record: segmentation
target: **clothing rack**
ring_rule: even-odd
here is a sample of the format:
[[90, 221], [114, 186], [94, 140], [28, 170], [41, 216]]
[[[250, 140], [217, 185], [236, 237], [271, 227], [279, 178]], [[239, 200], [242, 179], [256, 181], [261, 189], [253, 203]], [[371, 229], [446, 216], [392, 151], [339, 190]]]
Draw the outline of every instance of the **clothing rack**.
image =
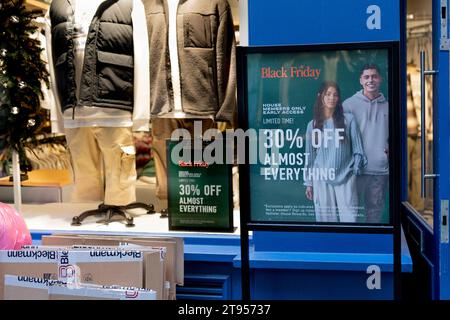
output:
[[410, 40], [421, 39], [430, 37], [430, 40], [432, 36], [432, 32], [430, 31], [428, 32], [423, 32], [419, 33], [409, 34], [407, 38], [408, 42]]
[[407, 37], [408, 39], [413, 38], [427, 36], [431, 36], [432, 30], [432, 24], [431, 20], [427, 19], [416, 21], [410, 23], [409, 26], [407, 23]]
[[411, 39], [429, 37], [430, 37], [431, 40], [432, 33], [432, 31], [431, 27], [429, 28], [416, 29], [414, 30], [408, 31], [407, 38], [408, 40]]

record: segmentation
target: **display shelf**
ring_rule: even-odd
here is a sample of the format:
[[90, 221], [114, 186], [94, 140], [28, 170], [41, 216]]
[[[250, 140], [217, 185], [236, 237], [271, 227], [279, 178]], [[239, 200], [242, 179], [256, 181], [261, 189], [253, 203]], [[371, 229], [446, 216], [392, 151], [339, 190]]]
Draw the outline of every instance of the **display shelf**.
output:
[[[71, 226], [72, 217], [78, 215], [84, 211], [97, 208], [99, 203], [94, 202], [92, 203], [58, 203], [36, 204], [23, 204], [21, 214], [25, 220], [28, 227], [32, 233], [41, 233], [45, 234], [58, 232], [83, 233], [119, 234], [142, 235], [164, 235], [189, 237], [197, 235], [206, 236], [215, 236], [226, 237], [231, 235], [239, 237], [239, 227], [233, 233], [207, 232], [196, 232], [168, 231], [168, 218], [161, 218], [159, 213], [147, 215], [145, 210], [141, 209], [134, 209], [129, 211], [134, 218], [135, 227], [129, 229], [123, 221], [114, 221], [107, 225], [96, 222], [102, 218], [93, 216], [83, 221], [82, 226]], [[234, 217], [235, 225], [239, 225], [239, 211], [234, 211]]]
[[[37, 203], [60, 202], [68, 201], [69, 199], [72, 188], [71, 177], [68, 170], [59, 170], [43, 169], [41, 170], [34, 170], [28, 173], [28, 179], [21, 182], [22, 202], [25, 203]], [[0, 178], [0, 202], [14, 202], [13, 187], [13, 182], [9, 180], [9, 176]]]
[[[27, 173], [28, 179], [21, 182], [22, 187], [62, 187], [71, 184], [71, 177], [69, 171], [64, 169], [60, 170], [54, 169], [42, 169], [38, 170], [34, 170]], [[0, 179], [0, 186], [12, 186], [13, 182], [9, 180], [9, 176]]]

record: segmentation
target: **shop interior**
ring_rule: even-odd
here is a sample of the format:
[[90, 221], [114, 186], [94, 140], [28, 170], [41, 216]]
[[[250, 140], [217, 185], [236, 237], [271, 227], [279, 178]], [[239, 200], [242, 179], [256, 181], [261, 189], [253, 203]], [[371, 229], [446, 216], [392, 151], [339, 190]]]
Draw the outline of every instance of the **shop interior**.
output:
[[[46, 233], [58, 231], [81, 232], [123, 232], [130, 233], [148, 232], [163, 233], [168, 231], [168, 222], [167, 215], [160, 214], [167, 206], [167, 200], [160, 200], [155, 194], [155, 164], [150, 123], [150, 132], [134, 132], [133, 137], [136, 153], [136, 168], [137, 172], [136, 191], [136, 202], [154, 205], [156, 214], [146, 214], [146, 209], [132, 209], [127, 212], [134, 217], [134, 226], [130, 229], [121, 217], [112, 218], [111, 223], [96, 216], [89, 217], [79, 226], [71, 226], [73, 217], [88, 210], [96, 209], [99, 203], [93, 203], [71, 202], [70, 198], [73, 188], [73, 171], [67, 143], [64, 134], [51, 133], [50, 107], [44, 99], [42, 105], [46, 113], [46, 120], [36, 134], [37, 141], [31, 142], [27, 145], [25, 150], [32, 167], [27, 173], [27, 178], [22, 182], [20, 211], [25, 219], [30, 230]], [[0, 198], [3, 202], [14, 203], [14, 196], [12, 184], [9, 178], [12, 173], [12, 164], [5, 160], [0, 166]], [[44, 17], [50, 6], [51, 0], [25, 0], [26, 8], [40, 12], [40, 17], [36, 19], [36, 23], [41, 29], [41, 43], [45, 43], [45, 22]], [[239, 235], [239, 212], [238, 173], [237, 167], [233, 169], [233, 195], [235, 235]], [[239, 15], [238, 0], [229, 0], [232, 12], [236, 43], [239, 44]]]
[[[408, 160], [408, 200], [412, 207], [416, 209], [432, 229], [433, 225], [433, 183], [429, 180], [426, 181], [426, 193], [424, 198], [421, 197], [421, 180], [420, 176], [421, 168], [421, 135], [422, 131], [421, 124], [420, 52], [425, 51], [425, 67], [428, 71], [433, 68], [432, 57], [433, 50], [432, 45], [432, 1], [407, 0], [407, 37], [407, 128], [408, 136], [407, 140]], [[426, 137], [426, 151], [425, 164], [427, 172], [432, 172], [433, 162], [433, 77], [426, 77], [425, 92], [425, 115], [426, 123], [425, 127]]]

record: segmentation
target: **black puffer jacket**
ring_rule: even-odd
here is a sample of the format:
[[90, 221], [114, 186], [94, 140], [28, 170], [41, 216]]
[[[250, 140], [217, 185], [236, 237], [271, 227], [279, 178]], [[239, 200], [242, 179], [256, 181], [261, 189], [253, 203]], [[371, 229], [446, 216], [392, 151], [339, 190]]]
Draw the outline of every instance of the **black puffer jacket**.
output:
[[70, 0], [53, 0], [50, 9], [52, 40], [52, 52], [54, 64], [58, 96], [61, 103], [62, 111], [78, 105], [114, 108], [132, 111], [133, 107], [133, 80], [134, 76], [133, 61], [133, 32], [131, 15], [133, 7], [133, 0], [105, 0], [98, 8], [90, 25], [87, 38], [81, 80], [79, 102], [76, 97], [76, 89], [74, 58], [74, 40], [73, 5]]

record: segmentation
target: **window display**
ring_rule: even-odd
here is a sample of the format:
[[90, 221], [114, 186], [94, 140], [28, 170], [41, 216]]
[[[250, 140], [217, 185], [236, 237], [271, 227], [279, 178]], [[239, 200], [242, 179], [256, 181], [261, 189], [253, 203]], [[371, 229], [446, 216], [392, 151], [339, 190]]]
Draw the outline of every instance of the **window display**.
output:
[[54, 132], [65, 132], [71, 156], [75, 183], [72, 200], [77, 202], [96, 201], [104, 201], [108, 205], [125, 205], [135, 201], [135, 182], [136, 178], [135, 159], [132, 131], [149, 131], [149, 99], [148, 95], [149, 81], [149, 64], [145, 14], [141, 0], [121, 0], [113, 2], [106, 2], [99, 0], [74, 2], [54, 0], [47, 15], [48, 25], [46, 29], [47, 47], [52, 81], [56, 99], [52, 109], [52, 128]]
[[180, 128], [191, 130], [195, 120], [202, 121], [203, 130], [216, 126], [215, 121], [232, 122], [236, 109], [235, 35], [231, 9], [226, 0], [203, 1], [199, 0], [143, 0], [147, 17], [148, 35], [150, 46], [150, 100], [152, 120], [153, 146], [155, 153], [155, 165], [157, 181], [156, 195], [161, 199], [167, 199], [167, 162], [165, 157], [166, 147], [165, 141], [170, 137], [173, 130]]

